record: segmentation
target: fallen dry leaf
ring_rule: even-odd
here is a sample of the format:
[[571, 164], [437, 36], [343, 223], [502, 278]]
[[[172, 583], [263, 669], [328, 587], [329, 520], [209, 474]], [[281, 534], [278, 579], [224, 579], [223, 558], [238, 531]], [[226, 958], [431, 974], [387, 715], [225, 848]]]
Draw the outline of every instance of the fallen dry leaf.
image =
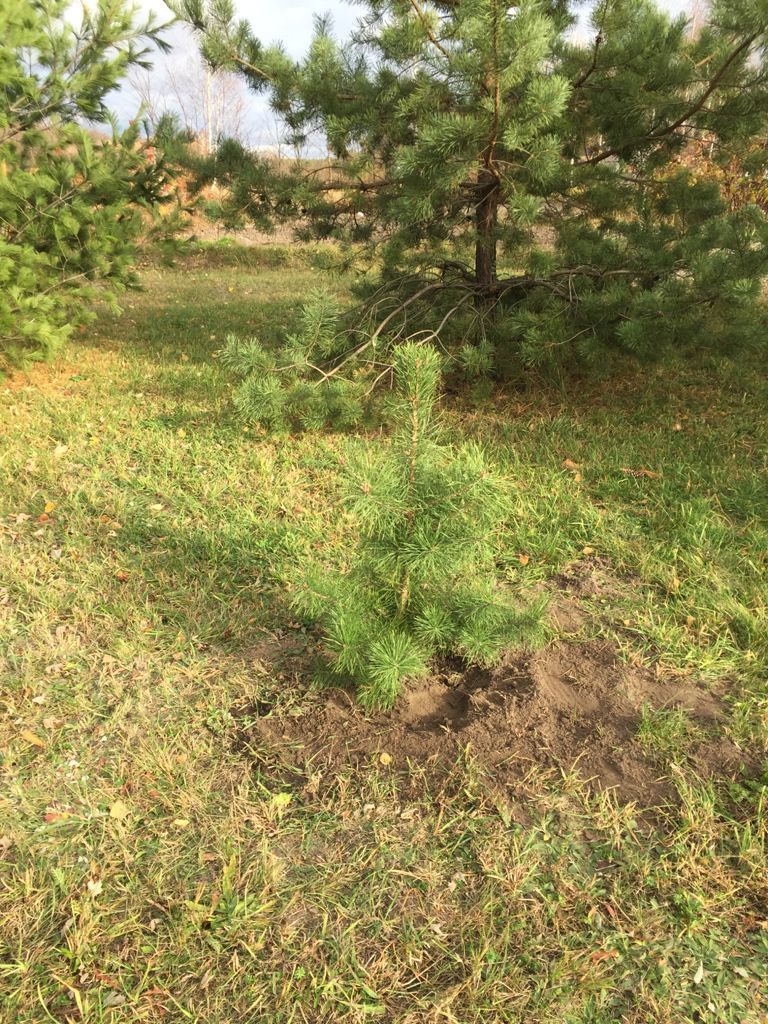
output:
[[129, 815], [130, 811], [127, 805], [122, 800], [117, 800], [110, 806], [110, 817], [118, 821], [122, 821]]
[[95, 897], [101, 894], [103, 886], [101, 880], [97, 879], [89, 879], [87, 883], [87, 889], [89, 894], [93, 897]]
[[591, 546], [584, 546], [582, 550], [582, 554], [588, 556], [594, 554], [595, 548]]
[[521, 566], [526, 566], [530, 560], [530, 556], [526, 554], [518, 554], [518, 561]]
[[46, 747], [45, 741], [30, 730], [26, 729], [21, 732], [20, 737], [29, 744], [42, 748]]
[[65, 820], [72, 817], [72, 813], [65, 810], [48, 810], [43, 816], [43, 820], [47, 823], [53, 823], [59, 821]]
[[561, 464], [561, 468], [574, 472], [578, 471], [582, 466], [572, 460], [566, 458]]
[[599, 950], [591, 953], [590, 959], [594, 962], [598, 962], [607, 959], [616, 959], [620, 956], [617, 950]]
[[123, 994], [112, 990], [106, 992], [102, 998], [103, 1007], [119, 1007], [125, 1005], [128, 1001], [127, 997]]

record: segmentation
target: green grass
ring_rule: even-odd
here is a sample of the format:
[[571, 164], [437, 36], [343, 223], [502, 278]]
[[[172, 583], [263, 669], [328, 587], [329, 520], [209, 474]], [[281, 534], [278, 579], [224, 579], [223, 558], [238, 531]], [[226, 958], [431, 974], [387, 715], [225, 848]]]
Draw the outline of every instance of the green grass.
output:
[[[748, 780], [733, 786], [700, 783], [686, 763], [690, 725], [676, 713], [648, 712], [640, 736], [674, 777], [682, 802], [651, 825], [605, 798], [589, 797], [576, 779], [533, 776], [524, 823], [514, 817], [468, 758], [443, 785], [405, 803], [385, 765], [350, 770], [320, 791], [287, 789], [236, 743], [232, 709], [277, 693], [285, 704], [301, 703], [301, 687], [272, 655], [303, 636], [274, 589], [283, 569], [311, 550], [340, 561], [352, 529], [336, 503], [340, 438], [330, 433], [276, 439], [242, 427], [228, 406], [230, 383], [214, 356], [229, 330], [276, 339], [319, 276], [299, 257], [218, 247], [197, 252], [174, 269], [144, 268], [144, 291], [127, 296], [121, 317], [106, 314], [61, 363], [0, 387], [0, 636], [2, 644], [2, 785], [0, 789], [0, 1021], [17, 1022], [395, 1022], [599, 1024], [764, 1021], [768, 945], [765, 790]], [[768, 733], [766, 591], [768, 552], [768, 378], [760, 362], [709, 361], [633, 370], [620, 380], [572, 383], [565, 391], [533, 383], [475, 406], [453, 402], [446, 410], [450, 429], [486, 439], [516, 486], [499, 565], [513, 586], [525, 589], [566, 569], [586, 548], [609, 561], [626, 585], [600, 601], [600, 626], [629, 658], [709, 680], [727, 694], [729, 716], [722, 729], [739, 743], [759, 749]]]
[[640, 724], [637, 731], [637, 737], [647, 751], [664, 759], [679, 760], [684, 756], [694, 734], [699, 731], [687, 713], [679, 708], [651, 708], [647, 706], [643, 708]]

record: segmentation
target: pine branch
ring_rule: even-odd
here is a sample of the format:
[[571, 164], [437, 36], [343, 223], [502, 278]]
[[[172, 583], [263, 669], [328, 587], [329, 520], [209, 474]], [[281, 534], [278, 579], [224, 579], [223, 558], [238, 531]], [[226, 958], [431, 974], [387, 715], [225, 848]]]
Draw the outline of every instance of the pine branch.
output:
[[426, 16], [418, 4], [417, 0], [410, 0], [411, 6], [416, 13], [422, 25], [429, 40], [446, 58], [450, 59], [450, 52], [444, 47], [431, 30]]
[[572, 88], [576, 90], [582, 87], [594, 73], [598, 67], [598, 61], [599, 51], [603, 41], [602, 28], [598, 33], [595, 40], [593, 52], [593, 56], [591, 64], [573, 84]]
[[312, 189], [316, 192], [339, 191], [345, 191], [352, 190], [365, 193], [390, 188], [394, 183], [389, 180], [383, 180], [368, 182], [362, 180], [354, 181], [345, 180], [323, 183], [312, 183]]
[[248, 61], [235, 52], [230, 55], [230, 60], [246, 71], [254, 75], [264, 81], [272, 83], [275, 81], [274, 76]]
[[761, 36], [763, 29], [745, 38], [739, 46], [735, 48], [721, 66], [699, 98], [678, 118], [670, 124], [645, 135], [627, 141], [619, 147], [612, 147], [584, 160], [574, 163], [577, 167], [596, 165], [611, 157], [618, 155], [628, 148], [636, 148], [642, 144], [660, 141], [673, 133], [703, 109], [708, 99], [717, 89], [731, 67], [752, 45]]
[[598, 67], [598, 60], [600, 48], [604, 40], [603, 31], [605, 20], [611, 0], [605, 0], [600, 15], [600, 22], [598, 28], [598, 32], [594, 44], [592, 61], [590, 65], [573, 84], [572, 88], [575, 90], [581, 88], [595, 72]]

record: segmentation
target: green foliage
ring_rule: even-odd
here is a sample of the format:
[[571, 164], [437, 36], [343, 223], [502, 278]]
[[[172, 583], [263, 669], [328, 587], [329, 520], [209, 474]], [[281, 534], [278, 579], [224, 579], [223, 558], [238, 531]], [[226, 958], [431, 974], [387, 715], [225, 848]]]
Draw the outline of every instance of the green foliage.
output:
[[205, 187], [216, 184], [222, 196], [213, 203], [202, 204], [208, 218], [219, 222], [228, 230], [239, 230], [249, 221], [265, 232], [271, 231], [281, 212], [294, 211], [287, 178], [279, 188], [267, 161], [246, 149], [237, 139], [225, 138], [219, 139], [215, 150], [210, 153], [199, 153], [184, 140], [183, 134], [159, 142], [164, 152], [171, 154], [181, 168], [188, 174], [187, 186], [191, 195], [196, 198]]
[[[356, 378], [356, 363], [346, 358], [348, 338], [339, 328], [341, 308], [336, 298], [321, 290], [314, 290], [309, 296], [300, 313], [298, 330], [288, 335], [282, 347], [267, 347], [257, 338], [242, 339], [230, 335], [220, 355], [220, 363], [241, 379], [234, 393], [234, 403], [242, 416], [267, 428], [280, 431], [291, 429], [319, 429], [331, 422], [340, 426], [351, 426], [362, 418], [364, 410], [364, 382]], [[353, 375], [348, 375], [347, 366], [352, 367]], [[319, 364], [331, 364], [323, 370]]]
[[345, 468], [345, 505], [359, 527], [359, 543], [347, 573], [333, 576], [322, 566], [312, 566], [295, 584], [291, 597], [297, 610], [321, 622], [333, 673], [354, 679], [363, 703], [371, 707], [391, 707], [404, 680], [426, 673], [428, 660], [437, 653], [459, 655], [476, 664], [492, 664], [505, 647], [530, 637], [540, 617], [541, 606], [521, 610], [495, 581], [496, 533], [509, 505], [504, 481], [489, 469], [480, 446], [467, 444], [457, 450], [440, 442], [435, 408], [441, 377], [441, 359], [434, 348], [410, 342], [398, 347], [394, 353], [396, 390], [389, 410], [396, 428], [388, 449], [383, 452], [366, 447], [351, 454]]
[[162, 153], [166, 160], [176, 165], [184, 165], [188, 158], [190, 144], [194, 141], [194, 134], [190, 129], [183, 126], [180, 115], [172, 111], [166, 111], [158, 119], [154, 129], [148, 122], [145, 126], [146, 135], [152, 138], [153, 145]]
[[[649, 0], [528, 0], [511, 6], [496, 0], [367, 0], [360, 26], [350, 40], [336, 41], [327, 20], [319, 19], [309, 53], [297, 65], [278, 47], [266, 48], [223, 0], [177, 0], [173, 7], [197, 28], [208, 60], [241, 72], [255, 89], [266, 92], [298, 143], [322, 135], [329, 150], [328, 166], [260, 180], [237, 199], [248, 214], [274, 219], [299, 217], [304, 234], [366, 241], [366, 253], [392, 287], [406, 279], [439, 281], [448, 296], [443, 303], [434, 292], [409, 314], [421, 328], [440, 323], [461, 296], [471, 296], [476, 322], [453, 324], [461, 340], [491, 337], [522, 369], [655, 356], [664, 348], [727, 343], [755, 330], [755, 309], [768, 263], [768, 230], [764, 213], [749, 203], [730, 210], [715, 182], [705, 181], [678, 161], [691, 139], [702, 139], [720, 163], [765, 129], [768, 95], [765, 3], [716, 0], [698, 33]], [[572, 31], [578, 15], [589, 18], [589, 35]], [[465, 354], [463, 360], [473, 375], [486, 360]], [[255, 171], [249, 164], [241, 179], [247, 184]]]
[[[0, 366], [49, 357], [87, 316], [87, 302], [97, 281], [108, 281], [116, 287], [130, 281], [137, 237], [151, 233], [152, 221], [168, 187], [164, 164], [150, 160], [140, 145], [136, 126], [121, 134], [113, 129], [111, 138], [95, 138], [82, 124], [111, 122], [105, 99], [133, 65], [146, 66], [147, 42], [162, 45], [153, 17], [137, 25], [133, 9], [120, 0], [105, 0], [83, 10], [80, 25], [75, 25], [66, 0], [41, 0], [33, 5], [21, 0], [0, 0], [0, 22], [4, 26], [0, 49]], [[169, 219], [163, 231], [173, 228]]]

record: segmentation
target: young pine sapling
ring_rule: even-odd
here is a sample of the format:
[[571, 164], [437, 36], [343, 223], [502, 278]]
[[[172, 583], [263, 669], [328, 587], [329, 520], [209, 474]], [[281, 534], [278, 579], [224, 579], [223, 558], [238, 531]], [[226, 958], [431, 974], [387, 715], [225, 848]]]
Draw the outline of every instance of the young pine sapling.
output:
[[323, 566], [310, 567], [291, 591], [295, 609], [320, 622], [332, 673], [355, 682], [364, 706], [390, 708], [405, 681], [426, 673], [429, 660], [437, 654], [462, 656], [469, 663], [492, 664], [507, 647], [531, 638], [541, 618], [541, 603], [521, 608], [496, 580], [497, 533], [508, 509], [505, 482], [489, 468], [481, 447], [472, 443], [456, 448], [441, 441], [436, 407], [441, 381], [441, 358], [434, 348], [409, 342], [394, 351], [395, 390], [390, 410], [395, 429], [387, 449], [367, 447], [350, 456], [344, 471], [345, 503], [358, 525], [358, 540], [348, 571], [333, 575]]

